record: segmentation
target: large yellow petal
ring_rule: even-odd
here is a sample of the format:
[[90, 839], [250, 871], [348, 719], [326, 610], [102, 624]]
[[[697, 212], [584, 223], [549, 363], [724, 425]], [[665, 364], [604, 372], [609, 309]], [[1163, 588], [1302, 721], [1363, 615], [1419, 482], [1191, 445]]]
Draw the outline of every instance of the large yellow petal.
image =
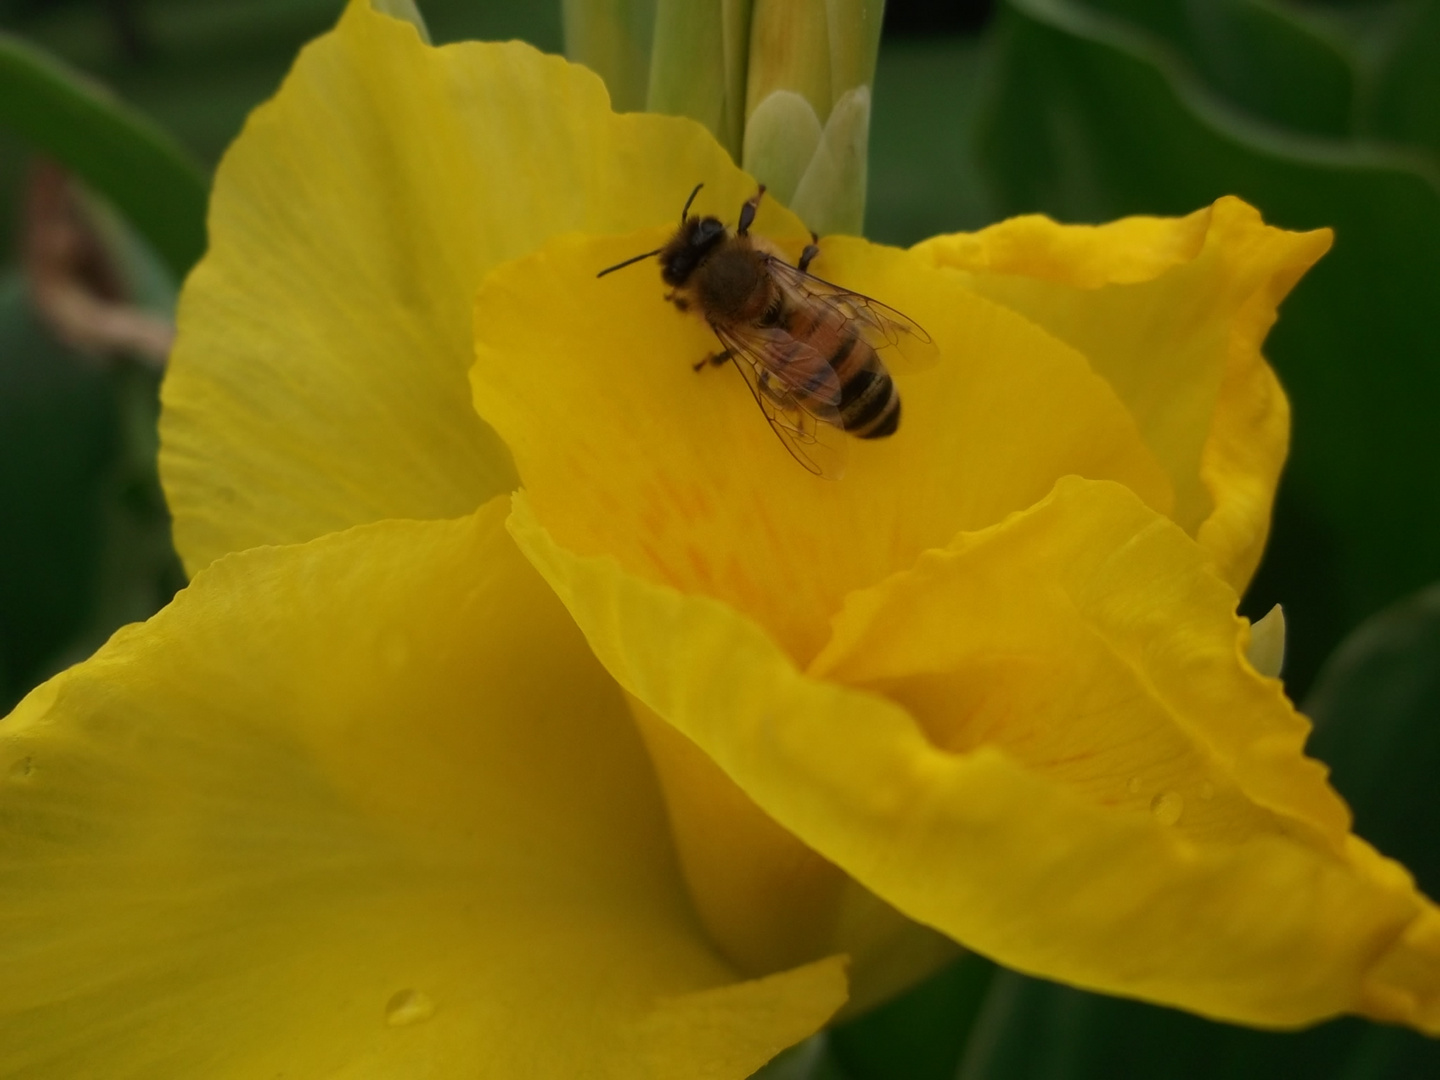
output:
[[1176, 496], [1174, 519], [1210, 551], [1230, 584], [1243, 591], [1264, 548], [1274, 491], [1289, 442], [1289, 404], [1259, 349], [1283, 298], [1330, 244], [1329, 229], [1296, 235], [1264, 224], [1255, 210], [1236, 198], [1222, 198], [1211, 207], [1179, 219], [1135, 217], [1099, 226], [1065, 226], [1038, 215], [1011, 219], [972, 234], [935, 237], [915, 249], [939, 265], [961, 270], [968, 287], [1022, 314], [1083, 353], [1132, 411], [1146, 440], [1170, 476]]
[[218, 561], [150, 623], [122, 631], [99, 655], [37, 689], [0, 730], [0, 1074], [19, 1077], [609, 1077], [745, 1077], [774, 1053], [817, 1029], [845, 997], [838, 959], [746, 983], [714, 953], [697, 924], [676, 868], [653, 775], [621, 697], [553, 596], [513, 548], [495, 503], [458, 522], [380, 523], [291, 548], [255, 550]]
[[[1278, 689], [1244, 662], [1245, 626], [1233, 617], [1234, 594], [1213, 577], [1205, 551], [1116, 485], [1071, 480], [1031, 510], [970, 537], [853, 602], [838, 622], [836, 642], [807, 676], [751, 620], [711, 598], [688, 596], [629, 574], [611, 558], [576, 556], [546, 532], [525, 498], [517, 498], [511, 531], [577, 619], [597, 654], [627, 691], [694, 742], [775, 821], [901, 911], [1013, 967], [1087, 987], [1172, 1004], [1222, 1019], [1284, 1028], [1351, 1010], [1440, 1032], [1440, 917], [1403, 870], [1348, 833], [1346, 811], [1298, 749], [1304, 730]], [[927, 693], [934, 681], [948, 679], [952, 696]], [[1114, 661], [1091, 674], [1097, 649]]]
[[908, 707], [937, 746], [957, 753], [996, 745], [1027, 766], [1091, 797], [1100, 805], [1154, 812], [1203, 837], [1236, 841], [1262, 830], [1306, 834], [1322, 845], [1339, 846], [1350, 823], [1347, 809], [1325, 782], [1323, 767], [1301, 756], [1310, 725], [1292, 709], [1277, 680], [1260, 678], [1240, 657], [1249, 627], [1234, 615], [1235, 592], [1210, 572], [1194, 543], [1118, 487], [1067, 480], [1043, 503], [994, 531], [962, 535], [945, 551], [927, 552], [912, 569], [851, 596], [834, 622], [834, 636], [812, 666], [812, 673], [873, 690]]
[[850, 959], [851, 995], [844, 1013], [857, 1014], [900, 992], [955, 958], [959, 950], [951, 940], [911, 921], [778, 824], [686, 736], [638, 700], [631, 704], [658, 774], [683, 873], [697, 911], [712, 940], [741, 971], [763, 975], [833, 953], [845, 953]]
[[549, 235], [567, 231], [613, 232], [673, 219], [696, 182], [708, 184], [697, 206], [732, 211], [754, 188], [700, 124], [676, 117], [613, 114], [598, 76], [519, 43], [470, 42], [433, 49], [408, 25], [354, 0], [335, 30], [306, 47], [275, 98], [255, 112], [217, 171], [209, 221], [210, 249], [182, 293], [177, 341], [164, 391], [162, 468], [179, 548], [192, 571], [227, 552], [260, 544], [300, 542], [339, 528], [386, 518], [439, 518], [467, 513], [491, 495], [513, 487], [513, 468], [501, 443], [473, 412], [465, 374], [472, 361], [470, 314], [475, 289], [487, 268], [535, 249]]
[[954, 272], [934, 269], [912, 254], [851, 239], [825, 239], [815, 272], [901, 309], [932, 333], [944, 357], [932, 371], [897, 379], [905, 405], [900, 431], [886, 440], [851, 442], [848, 472], [838, 483], [819, 479], [795, 463], [771, 431], [736, 371], [729, 367], [692, 372], [692, 364], [719, 347], [702, 319], [667, 306], [654, 262], [597, 280], [595, 271], [664, 240], [658, 229], [625, 238], [561, 238], [531, 257], [500, 267], [485, 281], [476, 303], [477, 362], [472, 374], [477, 407], [510, 446], [535, 510], [560, 543], [580, 554], [610, 554], [631, 573], [729, 603], [754, 617], [802, 663], [820, 647], [843, 595], [910, 564], [922, 549], [947, 543], [957, 530], [985, 527], [1042, 497], [1062, 474], [1073, 473], [1125, 482], [1161, 511], [1170, 509], [1169, 484], [1121, 404], [1080, 355], [1023, 319], [961, 287]]

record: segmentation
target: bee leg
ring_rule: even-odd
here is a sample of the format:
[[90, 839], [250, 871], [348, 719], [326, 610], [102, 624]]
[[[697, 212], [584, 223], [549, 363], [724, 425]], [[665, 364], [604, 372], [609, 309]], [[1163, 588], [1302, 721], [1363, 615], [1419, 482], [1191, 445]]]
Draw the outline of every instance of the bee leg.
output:
[[766, 186], [762, 184], [755, 195], [744, 204], [740, 213], [737, 229], [737, 236], [746, 236], [757, 212], [759, 203], [766, 190]]
[[665, 295], [664, 300], [673, 303], [680, 312], [687, 312], [689, 309], [689, 301], [673, 291]]
[[819, 254], [818, 235], [812, 231], [812, 241], [802, 252], [798, 265], [798, 269], [803, 273], [808, 271], [808, 267], [812, 260]]
[[712, 353], [693, 365], [693, 370], [698, 373], [707, 366], [719, 366], [730, 360], [734, 352], [730, 349], [726, 349], [718, 353]]

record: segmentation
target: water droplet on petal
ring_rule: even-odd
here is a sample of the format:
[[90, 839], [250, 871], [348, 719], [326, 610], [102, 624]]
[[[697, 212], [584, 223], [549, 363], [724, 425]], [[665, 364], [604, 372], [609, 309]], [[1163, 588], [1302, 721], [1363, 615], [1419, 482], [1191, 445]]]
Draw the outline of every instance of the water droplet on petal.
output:
[[1215, 791], [1214, 785], [1207, 781], [1202, 783], [1199, 788], [1199, 796], [1202, 800], [1209, 801], [1214, 797]]
[[1138, 776], [1134, 776], [1129, 779], [1126, 786], [1128, 792], [1132, 795], [1139, 795], [1143, 788], [1143, 780]]
[[387, 1024], [397, 1027], [406, 1026], [427, 1020], [434, 1015], [436, 1008], [434, 1001], [423, 992], [413, 989], [403, 989], [393, 994], [386, 1005], [385, 1016]]
[[1162, 792], [1154, 797], [1150, 805], [1151, 813], [1158, 822], [1164, 825], [1173, 825], [1180, 819], [1184, 808], [1184, 801], [1182, 796], [1175, 792]]

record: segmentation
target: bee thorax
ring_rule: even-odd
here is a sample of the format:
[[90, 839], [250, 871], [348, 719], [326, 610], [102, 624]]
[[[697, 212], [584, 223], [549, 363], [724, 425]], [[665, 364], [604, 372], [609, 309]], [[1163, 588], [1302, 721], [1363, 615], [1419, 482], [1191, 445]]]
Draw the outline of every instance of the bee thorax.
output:
[[736, 322], [754, 320], [771, 299], [761, 256], [752, 250], [737, 247], [719, 250], [704, 263], [696, 285], [701, 308], [712, 318]]

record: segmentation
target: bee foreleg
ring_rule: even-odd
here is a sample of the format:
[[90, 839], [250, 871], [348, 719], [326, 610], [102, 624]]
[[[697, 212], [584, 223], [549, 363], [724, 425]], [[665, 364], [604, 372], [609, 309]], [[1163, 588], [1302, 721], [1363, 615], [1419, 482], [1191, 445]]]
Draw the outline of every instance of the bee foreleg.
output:
[[740, 213], [737, 231], [738, 236], [746, 236], [758, 210], [759, 203], [766, 190], [766, 186], [762, 184], [755, 195], [743, 205]]
[[728, 348], [718, 353], [713, 353], [708, 355], [698, 362], [692, 365], [694, 371], [699, 372], [707, 366], [719, 366], [730, 360], [733, 355], [733, 351]]
[[665, 295], [665, 300], [674, 304], [679, 311], [686, 312], [689, 310], [689, 301], [684, 297], [679, 295], [675, 290]]
[[812, 242], [806, 246], [802, 253], [798, 263], [798, 269], [803, 273], [808, 271], [808, 267], [813, 259], [819, 254], [818, 235], [812, 231]]

